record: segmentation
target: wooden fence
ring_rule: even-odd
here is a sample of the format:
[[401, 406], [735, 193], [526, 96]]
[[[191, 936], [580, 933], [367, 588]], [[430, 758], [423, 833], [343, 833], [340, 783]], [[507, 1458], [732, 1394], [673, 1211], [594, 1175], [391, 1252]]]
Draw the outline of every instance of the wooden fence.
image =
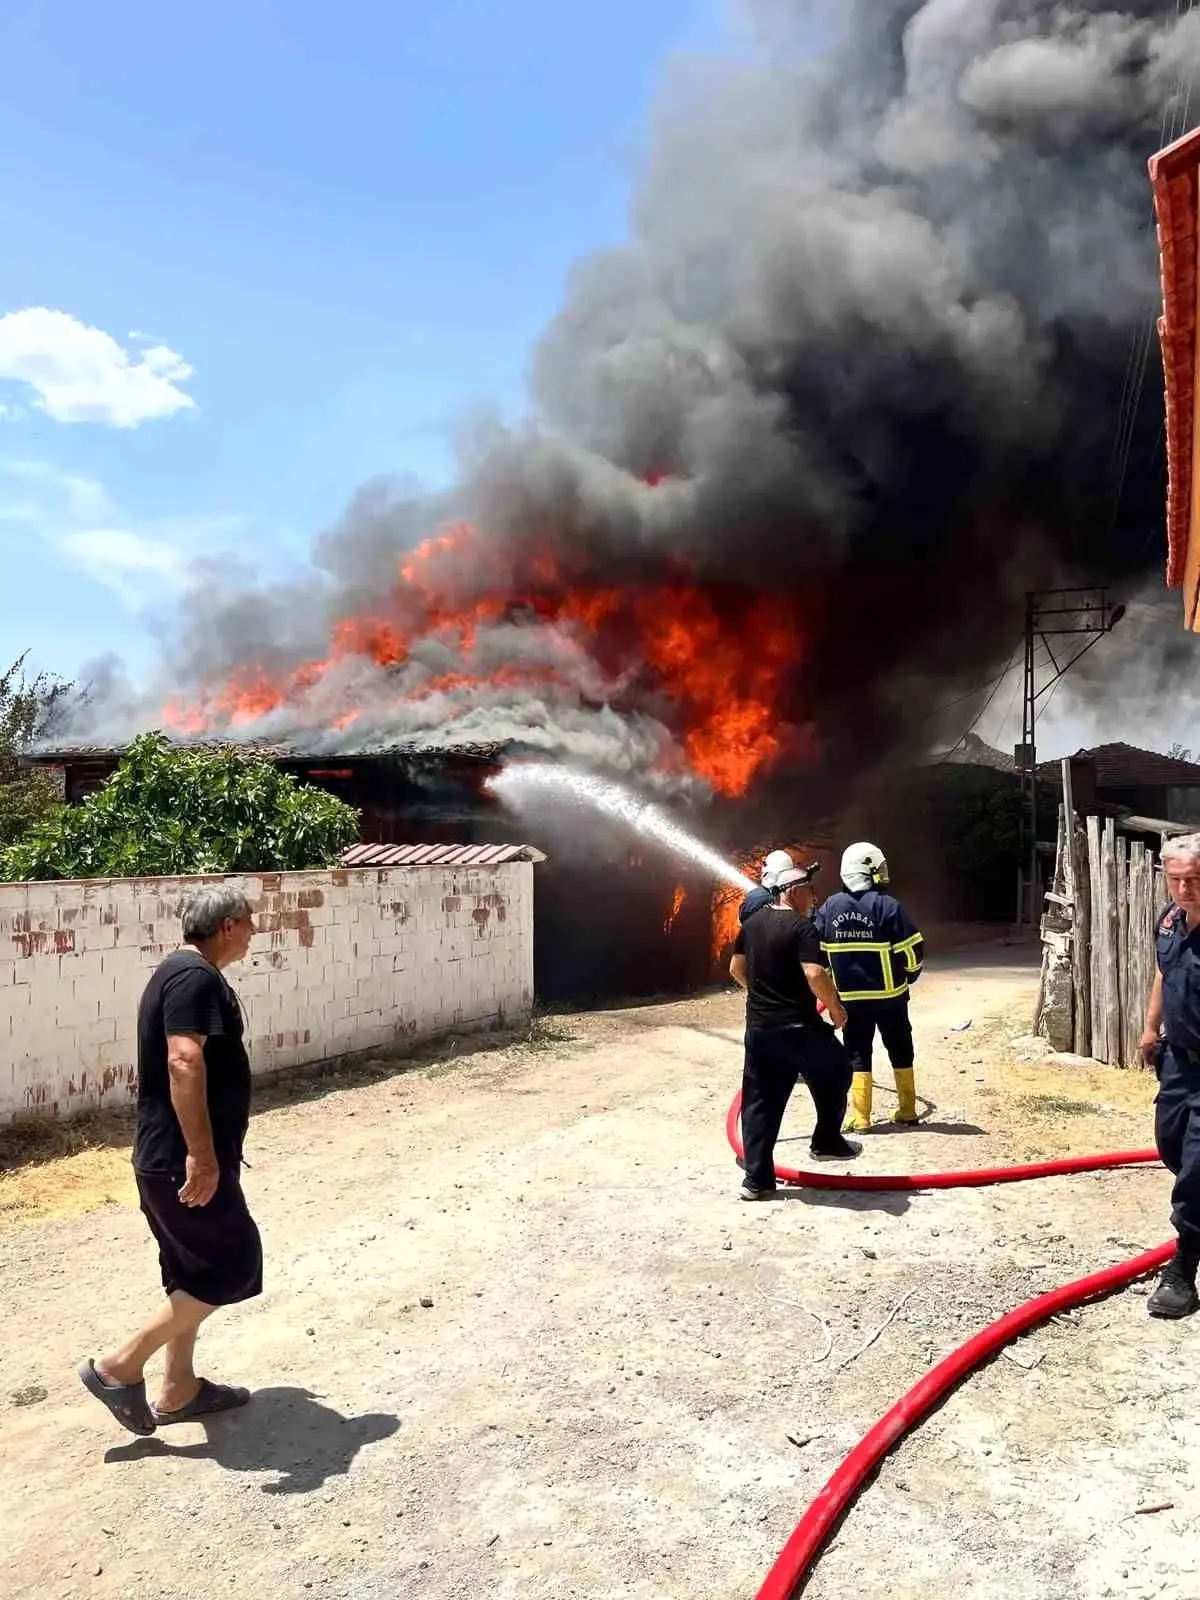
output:
[[1065, 774], [1065, 802], [1060, 811], [1055, 870], [1042, 922], [1043, 964], [1035, 1027], [1057, 1051], [1070, 1051], [1112, 1065], [1141, 1066], [1138, 1046], [1154, 970], [1154, 921], [1165, 900], [1157, 856], [1147, 845], [1119, 834], [1112, 819], [1088, 818], [1084, 824], [1073, 815], [1069, 774]]

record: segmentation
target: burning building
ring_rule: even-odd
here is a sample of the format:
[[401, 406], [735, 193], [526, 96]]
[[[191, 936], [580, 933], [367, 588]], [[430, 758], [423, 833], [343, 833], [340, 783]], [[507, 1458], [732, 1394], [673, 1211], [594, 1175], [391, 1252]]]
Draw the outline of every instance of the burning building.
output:
[[[712, 981], [736, 923], [736, 899], [715, 890], [711, 876], [640, 845], [625, 832], [594, 821], [583, 836], [574, 828], [559, 829], [552, 818], [542, 820], [539, 842], [548, 855], [535, 874], [534, 964], [536, 993], [541, 1002], [583, 1004], [688, 992]], [[476, 746], [447, 751], [426, 748], [417, 753], [396, 749], [319, 758], [300, 756], [279, 747], [263, 752], [292, 777], [329, 791], [361, 811], [360, 839], [375, 844], [464, 844], [523, 843], [529, 826], [490, 795], [486, 781], [523, 753], [514, 747]], [[68, 803], [80, 803], [115, 771], [122, 752], [116, 748], [81, 747], [61, 750], [40, 749], [32, 760], [56, 775]]]
[[[1158, 566], [1162, 397], [1144, 378], [1158, 287], [1144, 166], [1166, 131], [1181, 131], [1200, 72], [1200, 17], [1144, 0], [849, 0], [832, 15], [817, 59], [807, 3], [756, 3], [749, 7], [763, 47], [673, 80], [634, 201], [630, 242], [583, 262], [532, 361], [532, 421], [470, 437], [454, 487], [430, 496], [384, 481], [360, 491], [340, 525], [317, 541], [309, 576], [284, 588], [232, 580], [229, 568], [207, 569], [174, 628], [160, 686], [136, 694], [112, 665], [96, 668], [59, 741], [118, 744], [145, 727], [281, 744], [289, 762], [366, 796], [373, 750], [430, 758], [440, 781], [473, 747], [554, 756], [671, 798], [716, 846], [789, 838], [872, 797], [885, 817], [894, 775], [975, 724], [1014, 645], [1026, 591], [1075, 580], [1135, 589]], [[679, 885], [659, 862], [664, 894], [624, 910], [626, 939], [666, 926]], [[599, 826], [575, 859], [616, 860]], [[919, 807], [891, 821], [894, 832], [928, 826]], [[575, 918], [587, 919], [591, 892], [574, 876]], [[670, 927], [689, 927], [690, 890]], [[545, 841], [565, 885], [573, 876]]]

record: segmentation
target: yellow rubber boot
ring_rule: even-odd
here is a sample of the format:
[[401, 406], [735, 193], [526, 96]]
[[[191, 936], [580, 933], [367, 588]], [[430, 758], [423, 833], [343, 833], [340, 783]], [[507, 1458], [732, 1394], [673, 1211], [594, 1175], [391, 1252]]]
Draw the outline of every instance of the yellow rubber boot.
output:
[[871, 1129], [872, 1091], [873, 1084], [871, 1071], [857, 1072], [853, 1075], [850, 1100], [850, 1115], [846, 1124], [846, 1131], [865, 1133]]
[[915, 1069], [895, 1069], [894, 1075], [898, 1098], [898, 1104], [893, 1116], [893, 1121], [898, 1124], [911, 1125], [918, 1123], [920, 1119], [916, 1100]]

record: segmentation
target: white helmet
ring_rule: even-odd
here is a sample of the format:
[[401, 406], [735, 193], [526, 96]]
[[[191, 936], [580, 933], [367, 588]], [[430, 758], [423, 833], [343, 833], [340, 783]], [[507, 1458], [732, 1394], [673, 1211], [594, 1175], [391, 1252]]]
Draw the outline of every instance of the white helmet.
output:
[[776, 892], [787, 890], [799, 884], [810, 884], [819, 869], [818, 863], [813, 862], [806, 866], [797, 866], [791, 854], [783, 850], [770, 852], [764, 863], [762, 878], [763, 887]]
[[886, 858], [881, 850], [871, 843], [861, 842], [849, 846], [844, 852], [841, 860], [840, 875], [846, 889], [852, 892], [860, 892], [889, 883], [889, 876]]
[[762, 886], [767, 889], [777, 888], [780, 874], [794, 870], [795, 864], [793, 858], [787, 851], [780, 849], [769, 853], [764, 862], [761, 875]]

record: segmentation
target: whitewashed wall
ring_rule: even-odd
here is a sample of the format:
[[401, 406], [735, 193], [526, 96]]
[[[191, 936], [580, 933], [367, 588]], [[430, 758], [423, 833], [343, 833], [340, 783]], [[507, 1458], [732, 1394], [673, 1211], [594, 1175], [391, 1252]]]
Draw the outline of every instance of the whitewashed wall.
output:
[[[281, 874], [240, 880], [257, 909], [260, 930], [246, 962], [227, 971], [246, 1011], [251, 1064], [258, 1074], [465, 1029], [517, 1025], [530, 1014], [533, 995], [533, 867], [526, 861], [491, 867], [410, 867]], [[136, 1008], [152, 967], [179, 945], [179, 912], [186, 894], [205, 879], [162, 879], [0, 884], [0, 1124], [26, 1116], [61, 1116], [131, 1098], [136, 1092]]]

